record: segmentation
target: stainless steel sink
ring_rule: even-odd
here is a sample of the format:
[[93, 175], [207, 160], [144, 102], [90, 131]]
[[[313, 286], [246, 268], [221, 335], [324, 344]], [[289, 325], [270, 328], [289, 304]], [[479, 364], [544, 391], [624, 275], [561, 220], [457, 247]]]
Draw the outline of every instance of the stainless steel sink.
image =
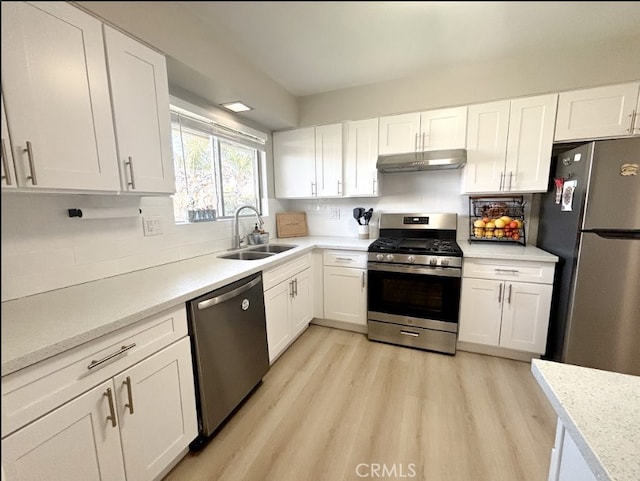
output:
[[267, 258], [276, 254], [272, 252], [257, 252], [246, 250], [248, 251], [243, 251], [235, 252], [219, 256], [217, 257], [225, 259], [246, 260], [255, 260]]
[[254, 252], [277, 253], [285, 252], [298, 246], [296, 245], [288, 245], [268, 244], [264, 244], [253, 247], [247, 250]]

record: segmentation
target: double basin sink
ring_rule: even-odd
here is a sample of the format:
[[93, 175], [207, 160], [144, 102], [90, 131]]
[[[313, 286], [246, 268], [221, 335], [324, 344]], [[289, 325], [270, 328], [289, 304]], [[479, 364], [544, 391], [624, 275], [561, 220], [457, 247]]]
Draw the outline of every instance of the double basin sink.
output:
[[243, 250], [219, 256], [219, 258], [241, 260], [253, 260], [264, 259], [269, 257], [289, 250], [298, 246], [296, 245], [263, 244]]

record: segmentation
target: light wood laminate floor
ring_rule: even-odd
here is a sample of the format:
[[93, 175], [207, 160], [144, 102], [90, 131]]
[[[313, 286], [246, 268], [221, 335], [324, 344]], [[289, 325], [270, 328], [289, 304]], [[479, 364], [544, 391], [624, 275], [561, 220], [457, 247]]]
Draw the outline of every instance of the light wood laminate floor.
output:
[[455, 357], [368, 341], [365, 335], [312, 325], [271, 368], [262, 385], [201, 452], [188, 454], [166, 477], [165, 481], [260, 481], [361, 480], [363, 474], [371, 474], [371, 468], [360, 463], [384, 465], [395, 470], [395, 475], [367, 479], [415, 479], [429, 481], [546, 481], [555, 431], [555, 415], [531, 374], [527, 363], [458, 351]]

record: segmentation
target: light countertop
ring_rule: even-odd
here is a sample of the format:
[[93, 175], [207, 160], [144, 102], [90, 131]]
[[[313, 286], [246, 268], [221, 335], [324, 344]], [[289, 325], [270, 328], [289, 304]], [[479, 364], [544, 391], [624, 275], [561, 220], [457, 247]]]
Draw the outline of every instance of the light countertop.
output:
[[294, 244], [298, 247], [266, 259], [248, 261], [221, 259], [216, 257], [226, 252], [219, 252], [52, 291], [2, 303], [1, 312], [1, 376], [6, 375], [180, 304], [256, 272], [274, 267], [314, 248], [337, 248], [366, 251], [372, 240], [341, 237], [306, 237], [302, 238], [274, 239], [271, 243]]
[[[296, 244], [296, 248], [265, 259], [245, 261], [217, 258], [225, 252], [219, 252], [39, 294], [2, 303], [1, 348], [1, 375], [4, 376], [180, 304], [256, 272], [274, 267], [315, 248], [330, 249], [366, 250], [373, 239], [361, 239], [346, 237], [311, 236], [299, 238], [273, 239], [271, 243]], [[467, 257], [506, 258], [555, 262], [556, 257], [532, 247], [506, 246], [474, 246], [465, 241], [458, 241]]]
[[558, 262], [558, 257], [534, 246], [524, 246], [512, 244], [502, 244], [498, 243], [494, 244], [485, 242], [473, 242], [458, 239], [457, 242], [466, 258], [478, 258], [528, 261], [551, 262]]
[[617, 481], [640, 480], [640, 377], [536, 359], [532, 361], [532, 372], [548, 399], [587, 463], [598, 480]]

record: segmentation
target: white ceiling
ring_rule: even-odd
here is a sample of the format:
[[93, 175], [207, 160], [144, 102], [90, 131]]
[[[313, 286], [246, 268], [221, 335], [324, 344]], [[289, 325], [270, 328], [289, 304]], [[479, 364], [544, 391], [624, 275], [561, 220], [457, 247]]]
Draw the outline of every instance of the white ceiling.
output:
[[234, 2], [180, 2], [209, 27], [230, 40], [227, 45], [294, 95], [301, 96], [406, 77], [433, 68], [521, 55], [531, 52], [550, 51], [557, 47], [588, 46], [612, 37], [640, 34], [640, 2], [263, 2], [238, 1]]

